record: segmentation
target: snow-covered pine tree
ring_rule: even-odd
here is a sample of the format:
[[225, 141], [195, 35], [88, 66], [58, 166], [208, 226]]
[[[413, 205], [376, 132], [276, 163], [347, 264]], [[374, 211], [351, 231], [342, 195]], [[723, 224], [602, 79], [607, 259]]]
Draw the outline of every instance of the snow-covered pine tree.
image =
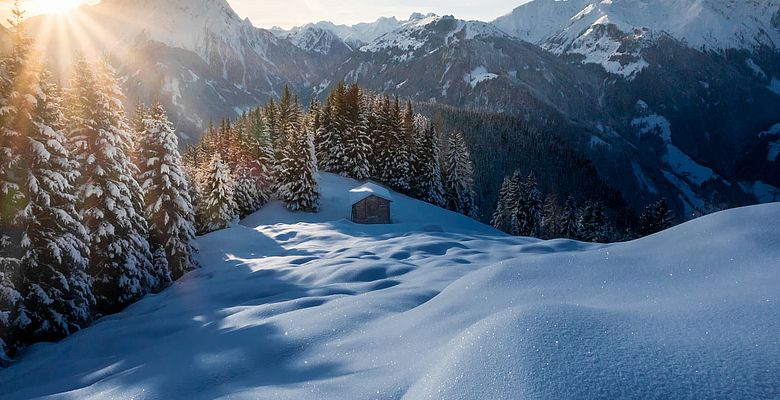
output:
[[13, 47], [11, 53], [0, 60], [0, 367], [7, 365], [19, 345], [15, 328], [19, 321], [17, 313], [22, 297], [17, 288], [19, 284], [22, 251], [19, 241], [19, 227], [15, 224], [23, 199], [18, 182], [22, 171], [20, 167], [18, 146], [21, 135], [15, 128], [15, 120], [18, 113], [16, 105], [21, 98], [16, 86], [17, 77], [22, 71], [29, 48], [30, 42], [25, 38], [23, 30], [24, 13], [16, 0], [12, 12], [11, 25], [13, 36]]
[[368, 132], [368, 118], [366, 112], [366, 108], [363, 103], [363, 97], [358, 85], [354, 84], [347, 89], [345, 94], [345, 98], [342, 103], [343, 109], [343, 117], [345, 121], [342, 137], [345, 142], [343, 147], [344, 149], [343, 166], [345, 175], [353, 178], [357, 180], [364, 180], [370, 178], [370, 163], [369, 159], [371, 151], [371, 138]]
[[18, 214], [24, 200], [19, 187], [20, 178], [24, 173], [24, 166], [19, 163], [19, 146], [23, 139], [16, 122], [19, 114], [25, 112], [18, 107], [24, 107], [28, 104], [27, 93], [20, 89], [19, 83], [30, 79], [30, 70], [26, 68], [32, 48], [32, 41], [26, 37], [24, 28], [25, 12], [21, 9], [19, 1], [15, 1], [12, 11], [12, 17], [7, 21], [11, 24], [12, 42], [11, 52], [0, 59], [0, 236], [6, 235], [8, 242], [7, 248], [13, 248], [18, 257], [20, 229], [16, 223]]
[[542, 221], [541, 220], [543, 234], [545, 238], [550, 239], [560, 238], [561, 234], [561, 210], [558, 201], [558, 195], [554, 192], [548, 195], [545, 200]]
[[417, 162], [418, 128], [416, 124], [416, 120], [411, 101], [407, 100], [402, 116], [402, 121], [403, 141], [407, 156], [409, 176], [409, 185], [414, 195], [414, 177], [417, 176], [418, 171], [416, 169], [418, 161]]
[[536, 237], [541, 237], [542, 233], [541, 224], [542, 226], [543, 205], [542, 196], [533, 172], [519, 185], [519, 194], [515, 208], [517, 228], [517, 235], [521, 236]]
[[573, 196], [569, 196], [566, 201], [560, 218], [560, 222], [561, 232], [560, 230], [561, 237], [571, 239], [580, 239], [580, 212], [575, 199]]
[[428, 120], [418, 114], [415, 124], [418, 136], [417, 141], [415, 161], [416, 163], [414, 177], [415, 195], [422, 200], [441, 207], [446, 205], [444, 198], [444, 187], [442, 181], [441, 154], [441, 147], [439, 141], [439, 137], [433, 124]]
[[315, 152], [318, 162], [318, 167], [324, 171], [328, 171], [332, 161], [330, 155], [334, 126], [333, 122], [334, 106], [334, 102], [332, 99], [333, 93], [328, 98], [324, 106], [320, 108], [319, 113], [318, 129], [314, 133], [314, 138]]
[[324, 170], [330, 172], [346, 176], [349, 169], [348, 164], [347, 147], [347, 131], [349, 128], [347, 97], [347, 85], [341, 81], [328, 97], [325, 111], [327, 113], [321, 121], [320, 138], [321, 153], [325, 156], [325, 160], [319, 163], [324, 166]]
[[[64, 133], [64, 119], [61, 111], [59, 90], [51, 81], [49, 73], [42, 70], [35, 81], [24, 83], [29, 87], [18, 87], [28, 93], [31, 107], [18, 114], [18, 126], [22, 127], [24, 142], [20, 149], [20, 157], [27, 170], [21, 185], [26, 204], [21, 213], [20, 220], [24, 230], [22, 245], [25, 252], [22, 258], [19, 290], [22, 296], [17, 319], [18, 340], [26, 344], [42, 341], [58, 340], [86, 326], [92, 319], [91, 309], [95, 301], [92, 291], [90, 278], [87, 274], [88, 262], [88, 239], [87, 232], [76, 209], [77, 198], [74, 184], [78, 176], [78, 164], [68, 155]], [[34, 71], [35, 67], [32, 59], [28, 67]]]
[[132, 147], [131, 158], [132, 163], [140, 169], [142, 166], [142, 161], [140, 155], [141, 150], [140, 148], [140, 144], [146, 134], [146, 120], [148, 119], [150, 110], [148, 108], [143, 102], [139, 101], [137, 102], [131, 123], [133, 149]]
[[248, 168], [244, 167], [240, 167], [236, 172], [234, 192], [234, 197], [237, 209], [237, 214], [241, 219], [259, 210], [264, 205], [267, 200], [258, 183], [257, 179], [253, 176]]
[[247, 168], [250, 175], [255, 179], [258, 192], [258, 196], [257, 200], [260, 206], [264, 205], [268, 201], [273, 190], [273, 184], [274, 180], [273, 171], [273, 147], [267, 122], [263, 116], [262, 111], [258, 108], [248, 115], [248, 120], [247, 134], [244, 140], [244, 145], [249, 151], [249, 155], [250, 159], [245, 161], [245, 168]]
[[159, 278], [157, 283], [159, 287], [154, 290], [161, 290], [169, 286], [173, 283], [174, 279], [171, 274], [171, 269], [166, 251], [163, 247], [158, 247], [153, 251], [152, 262], [152, 273]]
[[213, 157], [209, 167], [205, 174], [202, 192], [202, 197], [200, 207], [198, 214], [202, 232], [206, 233], [227, 228], [238, 218], [237, 207], [234, 198], [234, 182], [229, 169], [223, 162], [219, 154], [217, 152]]
[[9, 363], [16, 349], [16, 336], [13, 329], [16, 324], [18, 305], [23, 298], [16, 288], [16, 283], [18, 279], [20, 266], [20, 261], [18, 257], [7, 257], [5, 248], [8, 244], [7, 239], [0, 230], [0, 367], [4, 367]]
[[278, 107], [275, 107], [273, 102], [269, 104], [273, 111], [273, 121], [272, 136], [274, 152], [274, 164], [277, 169], [275, 172], [279, 173], [278, 169], [282, 161], [286, 156], [285, 152], [288, 146], [287, 128], [290, 123], [300, 123], [301, 116], [301, 112], [297, 99], [292, 94], [289, 87], [285, 86], [282, 96], [280, 99]]
[[161, 103], [155, 103], [144, 122], [144, 135], [139, 137], [139, 156], [141, 160], [140, 180], [144, 191], [146, 206], [146, 214], [150, 228], [150, 244], [155, 251], [162, 249], [167, 261], [166, 265], [170, 267], [170, 271], [161, 270], [159, 261], [153, 270], [160, 278], [161, 287], [169, 283], [169, 278], [178, 279], [196, 266], [193, 256], [196, 251], [194, 218], [194, 212], [189, 185], [178, 148], [178, 140], [173, 125], [169, 120]]
[[603, 204], [593, 201], [586, 203], [582, 211], [580, 219], [580, 235], [582, 240], [595, 243], [602, 243], [609, 240], [609, 228]]
[[378, 110], [377, 120], [374, 133], [374, 159], [377, 179], [387, 184], [398, 191], [407, 192], [411, 189], [410, 181], [411, 175], [411, 168], [409, 162], [409, 154], [405, 144], [405, 136], [403, 128], [403, 120], [400, 108], [400, 101], [397, 97], [394, 101], [386, 95], [382, 101], [381, 106]]
[[68, 92], [67, 113], [69, 136], [76, 159], [80, 162], [82, 169], [78, 189], [82, 217], [90, 237], [90, 267], [89, 272], [93, 279], [93, 291], [97, 302], [96, 309], [100, 315], [115, 312], [145, 295], [154, 284], [152, 274], [151, 254], [146, 237], [148, 227], [143, 216], [143, 192], [135, 177], [137, 171], [129, 160], [130, 138], [130, 128], [122, 106], [121, 93], [111, 68], [104, 63], [96, 76], [87, 60], [81, 58], [74, 64], [72, 85]]
[[367, 132], [371, 139], [371, 148], [368, 157], [370, 168], [370, 176], [378, 180], [382, 172], [383, 168], [379, 161], [382, 147], [383, 148], [384, 139], [382, 135], [381, 112], [383, 105], [383, 101], [381, 96], [369, 93], [365, 93], [362, 102], [364, 104], [367, 120]]
[[284, 160], [282, 160], [278, 196], [287, 206], [291, 211], [301, 211], [314, 212], [318, 211], [320, 194], [318, 181], [319, 177], [312, 135], [309, 131], [308, 124], [300, 122], [299, 118], [290, 118], [284, 134], [289, 138]]
[[654, 234], [670, 228], [675, 225], [675, 220], [674, 215], [665, 199], [660, 200], [647, 206], [640, 218], [639, 225], [639, 232], [642, 236], [646, 236]]
[[473, 178], [474, 170], [469, 151], [464, 137], [462, 133], [458, 132], [451, 135], [448, 142], [447, 152], [445, 157], [444, 180], [447, 207], [451, 210], [473, 218], [478, 218], [478, 213], [476, 205], [476, 196], [473, 185]]
[[500, 190], [499, 197], [496, 209], [492, 217], [490, 224], [495, 228], [506, 233], [512, 233], [512, 228], [511, 211], [513, 207], [513, 200], [511, 197], [514, 192], [513, 187], [513, 180], [509, 177], [505, 177]]

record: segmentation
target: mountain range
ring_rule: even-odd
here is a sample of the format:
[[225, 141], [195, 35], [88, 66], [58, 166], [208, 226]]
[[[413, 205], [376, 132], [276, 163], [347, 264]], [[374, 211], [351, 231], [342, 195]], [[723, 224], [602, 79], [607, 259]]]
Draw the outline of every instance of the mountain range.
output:
[[[668, 198], [680, 215], [689, 216], [723, 207], [779, 200], [780, 192], [780, 0], [534, 0], [493, 21], [468, 21], [449, 16], [415, 14], [405, 21], [392, 18], [351, 26], [320, 22], [290, 29], [261, 29], [236, 14], [226, 0], [104, 0], [95, 6], [83, 6], [71, 17], [42, 16], [29, 19], [28, 28], [65, 82], [70, 61], [77, 50], [92, 57], [108, 53], [121, 73], [130, 103], [160, 99], [168, 108], [184, 141], [195, 140], [211, 119], [230, 117], [277, 96], [287, 84], [305, 100], [323, 95], [342, 79], [374, 90], [389, 92], [421, 103], [450, 106], [471, 110], [503, 113], [523, 121], [528, 127], [557, 136], [589, 158], [604, 181], [621, 192], [628, 204], [637, 209], [659, 197]], [[472, 134], [471, 144], [481, 141]]]

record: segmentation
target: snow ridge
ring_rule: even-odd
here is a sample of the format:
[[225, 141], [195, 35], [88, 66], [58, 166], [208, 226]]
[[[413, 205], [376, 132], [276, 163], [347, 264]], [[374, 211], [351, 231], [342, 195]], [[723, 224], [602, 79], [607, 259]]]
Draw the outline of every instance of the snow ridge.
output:
[[695, 49], [718, 51], [726, 49], [742, 49], [753, 50], [763, 47], [780, 49], [780, 29], [775, 21], [780, 13], [780, 0], [744, 0], [738, 1], [704, 0], [535, 0], [516, 8], [513, 12], [494, 21], [495, 25], [518, 38], [534, 43], [559, 54], [566, 53], [585, 55], [584, 63], [602, 64], [607, 71], [629, 78], [647, 66], [639, 54], [641, 47], [650, 43], [661, 34], [667, 34]]

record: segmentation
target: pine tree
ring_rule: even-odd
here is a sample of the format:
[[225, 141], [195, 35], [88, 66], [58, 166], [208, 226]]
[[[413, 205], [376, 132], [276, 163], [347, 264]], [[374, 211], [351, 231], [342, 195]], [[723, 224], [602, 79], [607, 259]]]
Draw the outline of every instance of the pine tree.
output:
[[605, 213], [604, 206], [599, 202], [594, 202], [592, 201], [587, 203], [583, 209], [580, 219], [580, 235], [582, 240], [595, 243], [602, 243], [609, 240], [609, 228]]
[[314, 149], [313, 138], [306, 123], [301, 124], [296, 118], [291, 118], [285, 130], [285, 134], [289, 139], [284, 159], [282, 160], [279, 187], [279, 197], [291, 211], [305, 211], [314, 212], [318, 211], [320, 194], [319, 189], [317, 164]]
[[160, 278], [159, 288], [164, 287], [172, 278], [177, 279], [197, 267], [192, 255], [196, 252], [194, 218], [194, 212], [189, 184], [182, 166], [182, 159], [178, 149], [178, 141], [173, 124], [169, 121], [162, 104], [156, 103], [144, 122], [144, 135], [139, 138], [139, 156], [142, 161], [140, 178], [145, 197], [146, 213], [150, 228], [150, 243], [155, 252], [161, 248], [166, 258], [166, 265], [170, 267], [170, 271], [161, 270], [159, 261], [153, 270]]
[[675, 220], [674, 215], [670, 209], [668, 204], [664, 198], [647, 206], [640, 218], [639, 227], [639, 232], [642, 236], [646, 236], [654, 234], [670, 228], [675, 225]]
[[344, 82], [340, 82], [334, 91], [329, 95], [318, 136], [320, 145], [320, 152], [324, 156], [324, 160], [320, 163], [326, 171], [345, 176], [349, 176], [351, 159], [349, 159], [348, 148], [348, 130], [352, 128], [349, 120], [351, 111], [348, 102], [347, 87]]
[[239, 168], [236, 174], [234, 196], [238, 214], [241, 219], [259, 210], [267, 200], [258, 183], [247, 168]]
[[19, 344], [15, 327], [22, 321], [17, 317], [22, 298], [17, 288], [20, 284], [22, 250], [19, 241], [18, 215], [24, 199], [18, 183], [23, 171], [20, 161], [19, 150], [19, 143], [22, 136], [17, 130], [16, 123], [19, 103], [25, 104], [22, 94], [18, 91], [17, 81], [27, 60], [30, 44], [24, 35], [23, 27], [24, 15], [17, 0], [12, 10], [11, 24], [13, 36], [13, 46], [11, 54], [0, 59], [0, 126], [0, 367], [8, 364]]
[[414, 158], [415, 164], [413, 178], [415, 196], [422, 200], [433, 204], [442, 207], [446, 205], [444, 199], [444, 189], [442, 181], [442, 176], [441, 159], [439, 137], [433, 124], [429, 120], [419, 115], [416, 118], [415, 127], [417, 136], [416, 154]]
[[542, 222], [543, 206], [542, 197], [537, 184], [534, 174], [532, 173], [527, 177], [525, 181], [519, 184], [519, 194], [516, 202], [514, 212], [517, 214], [515, 219], [517, 235], [521, 236], [536, 237], [541, 237], [542, 229], [541, 230]]
[[335, 127], [333, 122], [334, 108], [333, 92], [328, 98], [324, 107], [319, 110], [319, 127], [314, 133], [314, 138], [315, 152], [318, 162], [318, 167], [324, 171], [330, 171], [333, 160], [331, 158], [332, 145]]
[[408, 179], [410, 188], [413, 188], [414, 177], [416, 176], [418, 172], [415, 167], [417, 166], [418, 162], [417, 158], [418, 134], [418, 127], [416, 124], [416, 120], [411, 101], [407, 100], [404, 111], [402, 115], [402, 126], [403, 136], [402, 138], [403, 146], [406, 152], [409, 175]]
[[376, 178], [384, 182], [396, 190], [404, 192], [408, 192], [411, 188], [410, 182], [411, 174], [408, 150], [405, 145], [402, 115], [400, 109], [400, 103], [397, 98], [393, 101], [385, 95], [378, 112], [374, 135], [375, 146], [374, 151]]
[[234, 198], [234, 183], [229, 168], [223, 162], [219, 154], [215, 154], [205, 175], [203, 189], [201, 208], [199, 212], [201, 224], [201, 230], [205, 233], [227, 228], [238, 218], [237, 207]]
[[157, 284], [159, 288], [153, 288], [154, 291], [160, 291], [165, 288], [170, 286], [173, 282], [174, 279], [171, 274], [171, 267], [169, 263], [165, 248], [161, 247], [157, 247], [153, 252], [152, 261], [152, 271], [153, 275], [158, 277]]
[[546, 239], [553, 239], [561, 237], [561, 215], [562, 211], [560, 208], [558, 201], [558, 197], [556, 193], [551, 193], [545, 198], [542, 222], [542, 230]]
[[500, 191], [498, 203], [490, 224], [495, 228], [506, 233], [513, 233], [513, 226], [512, 217], [515, 199], [514, 200], [513, 195], [516, 191], [513, 181], [510, 177], [505, 177]]
[[566, 201], [561, 216], [561, 236], [570, 239], [580, 239], [580, 227], [579, 223], [580, 219], [580, 213], [575, 199], [573, 196], [569, 196]]
[[83, 57], [74, 64], [73, 79], [68, 95], [67, 107], [70, 139], [76, 159], [81, 163], [82, 171], [79, 183], [79, 196], [83, 220], [90, 237], [90, 273], [94, 282], [93, 292], [96, 296], [98, 314], [112, 313], [137, 300], [155, 286], [155, 278], [152, 274], [151, 254], [146, 237], [148, 227], [143, 216], [143, 191], [134, 177], [138, 172], [129, 160], [129, 151], [132, 147], [129, 124], [122, 108], [121, 93], [112, 69], [104, 62], [96, 75]]
[[20, 228], [17, 223], [18, 214], [23, 206], [24, 199], [19, 184], [25, 168], [20, 162], [19, 149], [24, 139], [20, 130], [19, 121], [26, 121], [24, 115], [31, 106], [27, 92], [22, 88], [27, 88], [33, 76], [27, 65], [31, 60], [32, 42], [26, 36], [24, 28], [25, 13], [16, 0], [12, 12], [12, 17], [7, 21], [11, 24], [12, 42], [11, 52], [0, 60], [0, 236], [5, 235], [8, 239], [7, 248], [19, 249]]
[[0, 232], [0, 367], [4, 367], [10, 362], [15, 350], [17, 338], [13, 331], [17, 321], [17, 317], [16, 313], [19, 307], [22, 297], [18, 290], [16, 289], [20, 266], [20, 262], [19, 258], [5, 256], [8, 239]]
[[360, 90], [357, 85], [351, 85], [346, 92], [346, 97], [343, 103], [346, 125], [344, 128], [343, 137], [345, 141], [344, 146], [344, 163], [345, 175], [353, 178], [357, 180], [364, 180], [370, 178], [370, 167], [371, 139], [368, 133], [368, 119]]
[[26, 144], [21, 148], [20, 156], [24, 165], [28, 167], [22, 188], [26, 204], [20, 216], [24, 229], [22, 244], [25, 251], [21, 264], [21, 285], [19, 289], [23, 297], [18, 314], [20, 340], [26, 343], [58, 340], [86, 326], [92, 320], [91, 309], [95, 301], [88, 272], [88, 235], [75, 206], [77, 202], [74, 185], [78, 175], [78, 164], [73, 161], [65, 147], [64, 120], [60, 107], [59, 91], [50, 81], [48, 72], [40, 72], [40, 80], [27, 89], [35, 99], [34, 107], [23, 114], [28, 120], [19, 126], [27, 126], [23, 131]]
[[446, 200], [447, 206], [450, 210], [475, 218], [479, 217], [476, 205], [476, 196], [473, 185], [473, 177], [474, 171], [469, 151], [462, 133], [458, 132], [450, 136], [445, 161], [446, 165], [444, 170], [445, 176], [444, 182], [446, 194]]
[[262, 111], [258, 108], [249, 114], [247, 138], [246, 136], [244, 146], [250, 149], [250, 159], [247, 167], [251, 176], [255, 178], [258, 187], [261, 206], [267, 202], [272, 191], [274, 178], [273, 173], [273, 147], [269, 129], [269, 125], [263, 116]]

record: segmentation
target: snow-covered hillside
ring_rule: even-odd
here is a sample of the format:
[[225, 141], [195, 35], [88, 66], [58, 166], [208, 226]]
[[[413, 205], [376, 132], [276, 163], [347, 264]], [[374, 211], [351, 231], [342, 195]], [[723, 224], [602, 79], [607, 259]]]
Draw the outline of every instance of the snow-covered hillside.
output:
[[639, 54], [644, 42], [650, 42], [659, 35], [668, 34], [694, 48], [707, 50], [773, 48], [780, 48], [780, 0], [743, 0], [739, 1], [707, 0], [535, 0], [516, 8], [513, 12], [494, 21], [495, 25], [518, 38], [538, 44], [556, 53], [581, 54], [585, 56], [584, 62], [604, 65], [608, 71], [629, 77], [645, 67], [646, 63]]
[[239, 226], [200, 238], [202, 267], [163, 293], [152, 296], [58, 344], [33, 346], [15, 366], [0, 372], [0, 391], [5, 399], [48, 398], [71, 399], [133, 398], [332, 399], [701, 398], [771, 398], [780, 393], [780, 269], [780, 203], [715, 214], [639, 241], [613, 245], [591, 245], [561, 240], [546, 242], [505, 236], [474, 221], [395, 194], [393, 226], [358, 226], [348, 222], [347, 190], [358, 183], [324, 174], [322, 214], [290, 214], [274, 203]]

